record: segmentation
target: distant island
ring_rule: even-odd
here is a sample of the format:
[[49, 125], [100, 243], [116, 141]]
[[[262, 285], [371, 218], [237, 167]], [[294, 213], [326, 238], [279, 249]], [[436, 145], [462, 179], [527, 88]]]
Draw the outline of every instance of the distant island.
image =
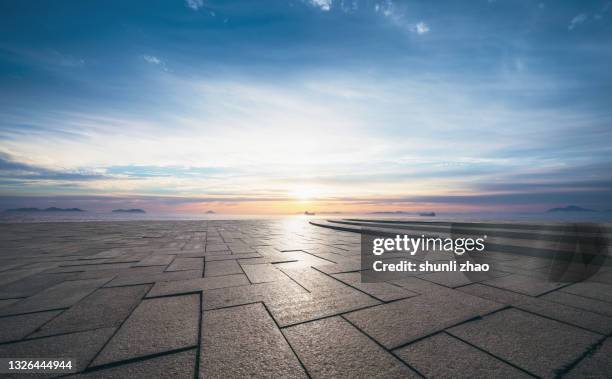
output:
[[204, 213], [206, 214], [216, 214], [216, 212], [212, 210], [208, 210], [208, 211]]
[[111, 211], [113, 212], [111, 213], [137, 213], [142, 214], [146, 213], [145, 210], [141, 209], [116, 209]]
[[16, 212], [25, 213], [46, 212], [84, 212], [84, 210], [77, 208], [63, 208], [51, 207], [44, 209], [28, 207], [24, 208], [20, 208], [8, 209], [3, 212]]
[[420, 211], [419, 216], [434, 217], [436, 216], [435, 212], [421, 212]]
[[595, 212], [597, 211], [591, 209], [585, 208], [578, 206], [572, 205], [571, 205], [564, 207], [552, 208], [547, 211], [547, 212], [551, 213], [560, 212]]
[[312, 216], [317, 215], [313, 212], [306, 211], [305, 210], [304, 215]]

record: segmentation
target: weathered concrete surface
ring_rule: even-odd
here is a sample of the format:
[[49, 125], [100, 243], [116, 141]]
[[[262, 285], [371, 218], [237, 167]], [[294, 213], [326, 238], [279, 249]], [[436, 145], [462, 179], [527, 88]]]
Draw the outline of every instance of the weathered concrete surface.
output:
[[[496, 241], [520, 250], [505, 253], [491, 252], [484, 259], [494, 265], [495, 276], [475, 281], [456, 273], [420, 274], [379, 283], [360, 282], [360, 234], [315, 226], [302, 219], [291, 220], [123, 222], [0, 224], [0, 357], [76, 357], [80, 378], [230, 377], [499, 377], [560, 376], [605, 378], [611, 376], [612, 270], [605, 266], [587, 282], [573, 284], [541, 280], [547, 261], [520, 253], [529, 246], [530, 226], [490, 226]], [[414, 225], [414, 235], [443, 229], [440, 225]], [[553, 227], [541, 238], [553, 240], [556, 232]]]

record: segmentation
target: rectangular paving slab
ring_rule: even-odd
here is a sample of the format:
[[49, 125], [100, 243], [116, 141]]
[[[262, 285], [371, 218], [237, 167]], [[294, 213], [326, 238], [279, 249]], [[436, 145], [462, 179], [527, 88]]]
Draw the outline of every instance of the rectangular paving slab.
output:
[[243, 270], [249, 279], [250, 283], [260, 283], [277, 281], [286, 279], [287, 277], [281, 270], [277, 269], [274, 265], [270, 264], [247, 264], [245, 265], [241, 265]]
[[83, 280], [65, 281], [49, 288], [33, 296], [27, 298], [11, 306], [0, 309], [0, 315], [25, 313], [65, 308], [69, 307], [100, 287], [109, 282], [112, 278], [102, 278], [104, 279]]
[[259, 303], [203, 312], [202, 327], [202, 345], [200, 359], [200, 377], [211, 378], [252, 378], [256, 377], [285, 378], [303, 378], [307, 377], [295, 355], [272, 319], [261, 303]]
[[518, 308], [560, 321], [584, 328], [598, 333], [605, 334], [612, 332], [612, 317], [608, 317], [600, 314], [591, 312], [573, 307], [551, 302], [541, 297], [532, 297], [484, 285], [474, 284], [458, 289], [464, 292], [500, 303], [511, 305]]
[[167, 282], [156, 283], [147, 296], [147, 297], [151, 297], [171, 295], [208, 290], [245, 285], [249, 284], [247, 277], [243, 274], [237, 274], [235, 275], [231, 275], [214, 277], [198, 278]]
[[165, 352], [197, 345], [198, 341], [200, 310], [200, 295], [186, 295], [182, 296], [167, 297], [143, 300], [96, 358], [93, 365], [99, 365]]
[[503, 305], [456, 291], [450, 290], [446, 292], [440, 292], [429, 295], [422, 295], [350, 313], [344, 316], [353, 324], [387, 348], [392, 349], [417, 339], [441, 330], [458, 323], [486, 314], [503, 307]]
[[223, 260], [221, 261], [211, 261], [206, 263], [204, 277], [220, 276], [243, 273], [242, 269], [236, 260]]
[[361, 273], [343, 273], [339, 274], [332, 274], [333, 277], [374, 297], [381, 301], [389, 301], [416, 296], [418, 293], [413, 292], [399, 286], [384, 282], [376, 283], [361, 283]]
[[416, 373], [387, 351], [340, 317], [334, 317], [300, 324], [283, 329], [283, 333], [312, 377], [321, 378], [372, 378], [419, 377]]
[[138, 304], [149, 289], [151, 285], [140, 285], [138, 286], [133, 286], [110, 288], [102, 288], [95, 291], [90, 295], [82, 300], [42, 327], [34, 336], [40, 336], [78, 331], [108, 327], [119, 327], [124, 320], [129, 316], [131, 312]]
[[609, 337], [600, 345], [595, 348], [596, 349], [586, 356], [564, 377], [571, 378], [603, 378], [612, 376], [612, 338]]
[[40, 312], [0, 318], [0, 343], [19, 340], [25, 337], [53, 318], [58, 315], [62, 311], [49, 311], [47, 312]]
[[170, 264], [174, 260], [175, 256], [173, 255], [159, 254], [155, 254], [157, 255], [152, 255], [142, 260], [138, 263], [134, 264], [134, 267], [143, 266], [166, 266]]
[[196, 360], [196, 349], [193, 349], [185, 351], [135, 362], [118, 365], [110, 368], [86, 372], [68, 377], [72, 379], [114, 379], [137, 378], [145, 379], [150, 378], [161, 377], [181, 379], [193, 379], [195, 370]]
[[529, 372], [540, 377], [551, 378], [555, 377], [558, 372], [578, 358], [597, 342], [601, 339], [601, 335], [516, 309], [507, 309], [449, 329], [449, 333]]
[[165, 272], [153, 274], [146, 274], [146, 273], [134, 275], [126, 275], [118, 277], [107, 284], [106, 287], [111, 287], [132, 285], [156, 283], [159, 282], [167, 282], [171, 281], [184, 280], [201, 277], [202, 275], [202, 269], [197, 270], [192, 270], [169, 272]]
[[547, 294], [541, 298], [557, 303], [566, 305], [596, 313], [612, 317], [612, 303], [607, 302], [570, 293], [558, 290]]
[[562, 291], [576, 295], [582, 296], [610, 303], [612, 303], [612, 285], [602, 283], [594, 282], [579, 282], [563, 288]]
[[46, 275], [40, 274], [39, 275], [35, 275], [16, 281], [1, 287], [0, 290], [0, 299], [24, 297], [28, 297], [64, 281], [76, 278], [74, 274], [50, 274]]
[[[18, 342], [0, 345], [0, 357], [7, 358], [13, 358], [17, 357], [28, 358], [72, 358], [76, 359], [76, 366], [78, 371], [84, 370], [95, 355], [112, 335], [116, 329], [114, 328], [106, 328], [89, 331], [67, 334], [56, 336], [26, 340]], [[21, 374], [14, 377], [18, 378], [25, 377]], [[33, 377], [40, 377], [40, 375], [30, 375]]]
[[464, 342], [445, 333], [439, 333], [418, 341], [395, 351], [398, 356], [428, 378], [532, 378], [530, 375]]
[[197, 270], [203, 270], [204, 262], [203, 258], [189, 258], [177, 257], [166, 269], [167, 272], [174, 271]]

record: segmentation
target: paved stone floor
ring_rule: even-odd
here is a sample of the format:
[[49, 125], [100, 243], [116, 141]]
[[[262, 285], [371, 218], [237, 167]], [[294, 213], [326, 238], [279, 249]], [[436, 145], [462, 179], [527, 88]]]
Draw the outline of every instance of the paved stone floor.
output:
[[[0, 357], [75, 357], [81, 377], [151, 378], [158, 377], [284, 377], [367, 377], [612, 377], [612, 272], [607, 266], [582, 283], [554, 283], [541, 278], [548, 264], [542, 257], [521, 254], [534, 236], [527, 227], [508, 230], [493, 224], [489, 229], [493, 245], [507, 252], [489, 252], [487, 258], [495, 264], [496, 275], [475, 282], [459, 274], [422, 273], [382, 283], [360, 283], [360, 237], [349, 228], [361, 229], [364, 224], [348, 223], [343, 231], [309, 224], [305, 219], [296, 220], [119, 222], [0, 224]], [[540, 233], [539, 244], [557, 243], [554, 229]], [[412, 230], [420, 235], [425, 226], [415, 224]], [[324, 226], [343, 225], [320, 222]]]

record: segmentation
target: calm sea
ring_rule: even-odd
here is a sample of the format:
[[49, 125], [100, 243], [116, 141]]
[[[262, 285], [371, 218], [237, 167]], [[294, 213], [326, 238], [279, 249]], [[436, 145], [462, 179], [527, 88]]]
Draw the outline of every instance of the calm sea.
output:
[[78, 222], [101, 221], [140, 221], [149, 220], [153, 221], [174, 220], [231, 220], [284, 219], [290, 218], [299, 219], [338, 219], [349, 218], [372, 219], [387, 219], [413, 221], [491, 221], [570, 222], [590, 222], [607, 223], [612, 222], [612, 212], [536, 213], [437, 213], [435, 217], [402, 214], [392, 215], [344, 213], [324, 214], [319, 214], [312, 216], [306, 216], [301, 214], [291, 215], [260, 215], [216, 214], [163, 214], [157, 213], [135, 214], [129, 214], [94, 212], [84, 211], [86, 212], [61, 212], [53, 213], [49, 212], [25, 213], [0, 213], [0, 223], [47, 222]]

